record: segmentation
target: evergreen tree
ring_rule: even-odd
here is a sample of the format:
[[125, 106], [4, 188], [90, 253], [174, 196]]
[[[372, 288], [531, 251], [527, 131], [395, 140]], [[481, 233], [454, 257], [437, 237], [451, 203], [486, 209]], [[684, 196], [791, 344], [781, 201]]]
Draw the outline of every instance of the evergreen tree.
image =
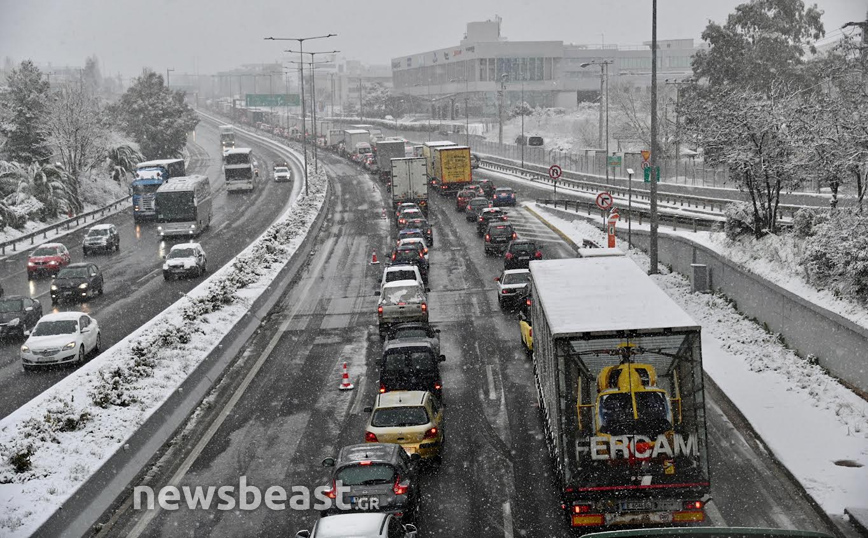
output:
[[50, 158], [51, 152], [40, 128], [40, 124], [48, 105], [49, 84], [40, 71], [30, 60], [24, 60], [18, 68], [13, 69], [8, 78], [9, 91], [2, 103], [2, 121], [0, 121], [0, 131], [7, 139], [2, 152], [8, 160], [22, 163], [45, 162]]
[[112, 107], [112, 111], [120, 127], [138, 143], [145, 158], [150, 159], [169, 158], [179, 156], [185, 144], [187, 133], [195, 128], [199, 120], [192, 108], [185, 103], [183, 91], [173, 91], [166, 87], [162, 76], [147, 70], [142, 76], [135, 79], [132, 85], [122, 96], [118, 103]]

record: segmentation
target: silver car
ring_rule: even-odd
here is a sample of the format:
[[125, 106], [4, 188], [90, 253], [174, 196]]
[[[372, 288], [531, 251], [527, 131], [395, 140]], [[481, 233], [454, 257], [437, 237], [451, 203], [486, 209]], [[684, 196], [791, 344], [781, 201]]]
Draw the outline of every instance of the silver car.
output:
[[343, 538], [350, 536], [361, 538], [416, 538], [418, 529], [412, 524], [403, 524], [396, 518], [390, 514], [380, 513], [349, 513], [329, 516], [319, 519], [312, 530], [301, 530], [296, 534], [296, 538]]

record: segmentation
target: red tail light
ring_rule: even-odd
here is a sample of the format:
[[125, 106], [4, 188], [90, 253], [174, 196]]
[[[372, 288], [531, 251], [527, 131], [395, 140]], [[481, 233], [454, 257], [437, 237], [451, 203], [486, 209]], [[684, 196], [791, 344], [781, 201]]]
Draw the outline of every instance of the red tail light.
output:
[[436, 390], [440, 390], [442, 388], [442, 384], [440, 383], [435, 383], [435, 388]]
[[382, 383], [380, 383], [379, 391], [380, 393], [384, 393], [386, 392], [386, 388], [384, 384]]
[[502, 292], [501, 293], [505, 295], [509, 293], [509, 290], [505, 289], [504, 289], [500, 291]]
[[424, 256], [422, 252], [420, 250], [419, 254], [419, 258], [422, 259], [424, 258]]
[[377, 436], [374, 433], [370, 432], [366, 432], [365, 437], [365, 441], [367, 442], [374, 443], [378, 442]]
[[396, 258], [396, 253], [393, 253], [391, 257], [392, 260], [394, 261]]
[[485, 241], [486, 242], [490, 242], [491, 239], [490, 234], [486, 234], [484, 239]]
[[478, 218], [478, 222], [483, 222], [483, 218], [481, 216]]
[[583, 504], [579, 504], [581, 505], [574, 505], [573, 508], [573, 513], [578, 514], [585, 513], [589, 513], [591, 510], [591, 505]]
[[514, 232], [513, 231], [512, 238], [513, 240], [517, 239], [517, 234]]
[[686, 501], [688, 502], [684, 502], [684, 509], [687, 510], [702, 510], [704, 505], [703, 501]]
[[378, 311], [378, 316], [381, 317], [383, 316], [383, 308], [382, 306], [378, 306], [377, 313]]
[[325, 491], [325, 494], [328, 498], [335, 499], [336, 497], [337, 492], [335, 484], [333, 480], [331, 488]]
[[426, 431], [424, 435], [424, 439], [429, 439], [436, 438], [436, 437], [438, 433], [438, 429], [435, 427], [433, 427]]
[[537, 251], [536, 253], [535, 251], [534, 258], [537, 259], [542, 259], [542, 255], [541, 251]]
[[507, 260], [511, 260], [514, 257], [512, 253], [511, 252], [507, 252], [505, 256], [505, 257]]
[[400, 478], [399, 476], [393, 487], [393, 491], [395, 495], [406, 495], [409, 488], [409, 481], [400, 482]]
[[533, 330], [531, 326], [529, 329], [529, 335], [532, 339], [533, 335]]
[[421, 305], [421, 308], [423, 313], [427, 313], [427, 304], [423, 302]]

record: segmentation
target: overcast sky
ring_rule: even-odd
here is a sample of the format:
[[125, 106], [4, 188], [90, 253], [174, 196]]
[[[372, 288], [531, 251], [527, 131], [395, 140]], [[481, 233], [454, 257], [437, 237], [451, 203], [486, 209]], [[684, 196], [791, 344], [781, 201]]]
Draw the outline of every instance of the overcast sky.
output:
[[[243, 64], [286, 60], [282, 52], [293, 44], [264, 41], [263, 37], [302, 37], [335, 33], [338, 37], [306, 43], [305, 50], [340, 50], [342, 56], [371, 64], [388, 64], [391, 58], [456, 45], [464, 34], [467, 22], [502, 17], [502, 35], [512, 41], [555, 40], [574, 43], [636, 45], [651, 38], [651, 2], [647, 0], [435, 0], [428, 2], [409, 0], [0, 0], [0, 56], [10, 56], [15, 63], [28, 58], [40, 64], [83, 66], [85, 57], [96, 54], [104, 74], [138, 75], [144, 66], [162, 72], [171, 67], [178, 73], [211, 73]], [[724, 22], [727, 15], [744, 0], [658, 0], [658, 39], [698, 38], [709, 21]], [[825, 13], [823, 19], [828, 37], [840, 34], [838, 29], [845, 22], [865, 19], [868, 0], [821, 0], [816, 3]]]

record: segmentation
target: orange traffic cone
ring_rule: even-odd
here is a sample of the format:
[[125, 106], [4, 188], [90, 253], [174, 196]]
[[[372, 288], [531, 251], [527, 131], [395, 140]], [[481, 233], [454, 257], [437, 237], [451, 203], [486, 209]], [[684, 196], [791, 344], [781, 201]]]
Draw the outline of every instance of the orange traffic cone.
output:
[[374, 248], [373, 252], [372, 257], [370, 264], [373, 265], [379, 264], [379, 262], [377, 258], [376, 250]]
[[342, 381], [338, 389], [342, 391], [350, 390], [354, 389], [354, 385], [350, 382], [347, 367], [347, 363], [344, 361], [343, 366]]

